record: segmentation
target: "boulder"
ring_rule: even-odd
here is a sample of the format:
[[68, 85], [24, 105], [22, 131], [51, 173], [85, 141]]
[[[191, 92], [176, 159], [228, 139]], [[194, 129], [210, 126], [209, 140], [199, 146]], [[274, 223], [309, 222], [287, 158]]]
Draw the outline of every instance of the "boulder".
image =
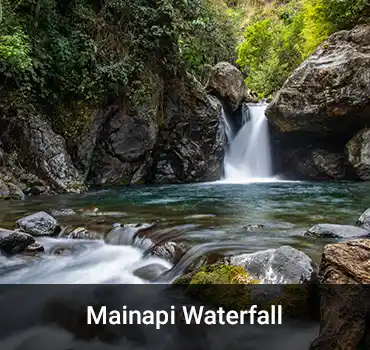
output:
[[25, 196], [23, 192], [19, 187], [14, 184], [10, 183], [6, 183], [2, 180], [0, 180], [0, 199], [7, 199], [24, 200]]
[[97, 240], [101, 239], [101, 235], [96, 232], [94, 232], [90, 231], [83, 227], [79, 227], [74, 229], [66, 236], [70, 239], [92, 240]]
[[39, 243], [36, 242], [26, 247], [25, 252], [26, 253], [31, 254], [35, 254], [45, 252], [45, 248]]
[[173, 264], [177, 264], [185, 253], [186, 253], [187, 249], [186, 245], [182, 243], [172, 242], [167, 242], [157, 245], [155, 245], [150, 251], [153, 255], [164, 259], [168, 261]]
[[219, 180], [222, 174], [222, 168], [226, 138], [221, 119], [222, 104], [217, 98], [207, 95], [203, 87], [196, 80], [192, 80], [184, 86], [183, 91], [174, 86], [167, 101], [166, 108], [167, 113], [165, 122], [160, 133], [152, 171], [151, 181], [155, 183], [182, 183], [199, 182]]
[[364, 229], [359, 227], [348, 225], [326, 224], [317, 224], [304, 233], [307, 236], [311, 236], [321, 238], [353, 238], [369, 236], [370, 234], [370, 230]]
[[246, 97], [248, 95], [248, 91], [245, 83], [243, 75], [240, 70], [231, 64], [227, 62], [221, 62], [214, 66], [211, 71], [209, 79], [206, 86], [207, 90], [222, 100], [232, 111], [236, 111], [242, 102]]
[[366, 239], [358, 239], [346, 242], [326, 245], [323, 252], [319, 273], [319, 282], [322, 284], [351, 284], [355, 283], [366, 284], [370, 284], [370, 269], [369, 265], [370, 257], [370, 240]]
[[370, 180], [370, 129], [363, 129], [356, 134], [346, 145], [346, 153], [348, 156], [348, 160], [353, 167], [359, 179], [367, 181]]
[[347, 242], [327, 245], [324, 249], [319, 274], [321, 306], [320, 334], [313, 342], [310, 347], [310, 350], [355, 349], [368, 349], [370, 344], [370, 328], [368, 322], [368, 316], [370, 312], [370, 294], [367, 286], [370, 282], [370, 270], [369, 266], [370, 256], [370, 240], [362, 239]]
[[230, 257], [230, 264], [238, 266], [239, 265], [243, 266], [250, 275], [259, 280], [263, 284], [298, 284], [312, 282], [315, 280], [317, 272], [315, 264], [307, 255], [300, 251], [289, 246], [282, 246], [276, 249], [270, 249], [250, 254], [244, 254]]
[[149, 106], [144, 105], [132, 110], [125, 106], [111, 106], [105, 114], [104, 119], [98, 119], [102, 127], [95, 126], [94, 132], [99, 132], [88, 142], [96, 142], [93, 155], [85, 154], [84, 158], [80, 155], [85, 162], [85, 169], [90, 162], [91, 166], [87, 178], [88, 183], [95, 184], [131, 184], [147, 181], [152, 163], [152, 151], [157, 142], [158, 132], [158, 125], [154, 115]]
[[[149, 224], [143, 223], [145, 224], [132, 224], [118, 225], [108, 232], [105, 238], [105, 243], [113, 245], [133, 245], [136, 243], [140, 245], [136, 240], [139, 233], [143, 233], [147, 230], [151, 230], [154, 226], [153, 224]], [[148, 247], [153, 243], [147, 243]]]
[[60, 227], [55, 219], [51, 216], [45, 212], [39, 212], [22, 218], [17, 221], [17, 225], [21, 230], [34, 236], [51, 236], [55, 235], [60, 232]]
[[30, 235], [22, 232], [0, 229], [0, 249], [4, 254], [8, 255], [12, 255], [26, 251], [27, 247], [35, 243], [35, 238]]
[[370, 121], [370, 77], [368, 73], [370, 69], [370, 25], [360, 25], [349, 31], [341, 31], [330, 36], [328, 40], [321, 44], [313, 54], [305, 61], [295, 71], [288, 79], [266, 110], [266, 114], [269, 120], [281, 133], [300, 132], [308, 132], [320, 136], [351, 136]]
[[360, 216], [356, 223], [356, 225], [365, 229], [370, 230], [370, 208], [369, 208]]

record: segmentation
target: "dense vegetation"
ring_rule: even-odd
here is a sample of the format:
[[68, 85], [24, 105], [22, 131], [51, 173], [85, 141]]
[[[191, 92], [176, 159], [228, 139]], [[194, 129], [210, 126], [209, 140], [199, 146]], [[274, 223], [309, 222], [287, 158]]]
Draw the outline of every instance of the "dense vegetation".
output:
[[55, 128], [67, 138], [80, 131], [90, 108], [96, 108], [108, 101], [119, 98], [127, 100], [134, 106], [149, 98], [153, 90], [159, 91], [166, 80], [182, 76], [185, 69], [201, 80], [206, 66], [232, 57], [235, 46], [233, 23], [223, 2], [192, 0], [0, 0], [0, 87], [2, 94], [0, 105], [0, 115], [9, 117], [31, 109], [50, 117]]
[[163, 93], [167, 80], [184, 78], [186, 70], [201, 80], [205, 79], [209, 66], [223, 60], [236, 61], [245, 72], [247, 85], [262, 97], [268, 97], [279, 88], [291, 72], [329, 35], [336, 30], [350, 28], [357, 24], [368, 20], [370, 12], [370, 0], [282, 0], [278, 1], [250, 0], [73, 0], [0, 0], [0, 88], [2, 96], [0, 103], [0, 116], [8, 118], [15, 114], [40, 113], [50, 118], [56, 130], [68, 138], [81, 131], [93, 109], [118, 98], [129, 101], [133, 108], [151, 97], [154, 91]]
[[280, 88], [291, 72], [324, 40], [335, 31], [343, 29], [349, 29], [357, 24], [370, 21], [370, 0], [296, 0], [274, 1], [268, 4], [264, 1], [249, 0], [245, 3], [254, 3], [259, 10], [254, 12], [245, 31], [244, 40], [238, 48], [238, 63], [246, 73], [246, 81], [248, 86], [262, 97], [267, 97]]

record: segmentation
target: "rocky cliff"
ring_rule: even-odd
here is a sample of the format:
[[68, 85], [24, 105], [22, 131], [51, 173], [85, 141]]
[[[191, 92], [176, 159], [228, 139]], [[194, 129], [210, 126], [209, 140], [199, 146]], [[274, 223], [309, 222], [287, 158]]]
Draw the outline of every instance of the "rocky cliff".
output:
[[370, 124], [370, 25], [361, 25], [350, 31], [341, 31], [334, 34], [315, 51], [289, 78], [269, 106], [266, 113], [274, 130], [274, 135], [281, 151], [281, 169], [299, 177], [319, 180], [334, 179], [367, 179], [368, 175], [367, 160], [364, 155], [368, 139], [366, 131], [355, 134]]
[[[134, 106], [130, 100], [124, 98], [94, 112], [86, 134], [68, 142], [54, 131], [47, 118], [36, 114], [20, 115], [12, 120], [2, 117], [0, 137], [1, 143], [0, 196], [4, 199], [23, 199], [25, 194], [36, 194], [70, 192], [80, 192], [91, 186], [107, 184], [178, 183], [196, 182], [218, 180], [221, 175], [226, 140], [220, 117], [223, 106], [233, 105], [233, 110], [238, 109], [245, 98], [247, 92], [241, 72], [228, 63], [221, 63], [212, 70], [208, 86], [204, 87], [189, 74], [167, 83], [165, 89], [153, 93], [150, 100]], [[222, 93], [231, 90], [232, 94]]]

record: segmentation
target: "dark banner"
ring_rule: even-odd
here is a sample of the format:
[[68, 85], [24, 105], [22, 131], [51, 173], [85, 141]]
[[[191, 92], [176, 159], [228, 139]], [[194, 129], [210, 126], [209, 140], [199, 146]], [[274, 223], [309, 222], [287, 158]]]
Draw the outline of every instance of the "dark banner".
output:
[[[296, 350], [320, 349], [366, 349], [365, 338], [368, 319], [369, 289], [364, 286], [326, 286], [321, 288], [306, 286], [248, 285], [207, 285], [175, 286], [146, 284], [139, 285], [0, 285], [0, 349], [75, 350], [90, 349], [122, 349], [201, 350], [205, 349]], [[348, 342], [346, 347], [336, 347], [337, 342]]]

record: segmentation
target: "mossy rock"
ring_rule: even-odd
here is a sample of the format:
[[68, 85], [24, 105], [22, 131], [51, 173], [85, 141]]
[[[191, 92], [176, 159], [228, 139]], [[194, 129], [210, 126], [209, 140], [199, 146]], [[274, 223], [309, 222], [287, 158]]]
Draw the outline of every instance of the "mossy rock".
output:
[[176, 284], [188, 284], [186, 290], [186, 294], [191, 297], [198, 299], [205, 303], [232, 310], [241, 310], [245, 309], [251, 305], [251, 290], [245, 285], [257, 284], [260, 282], [253, 278], [240, 266], [236, 266], [220, 264], [213, 264], [203, 267], [191, 277], [189, 283], [189, 276], [181, 277], [176, 281]]

